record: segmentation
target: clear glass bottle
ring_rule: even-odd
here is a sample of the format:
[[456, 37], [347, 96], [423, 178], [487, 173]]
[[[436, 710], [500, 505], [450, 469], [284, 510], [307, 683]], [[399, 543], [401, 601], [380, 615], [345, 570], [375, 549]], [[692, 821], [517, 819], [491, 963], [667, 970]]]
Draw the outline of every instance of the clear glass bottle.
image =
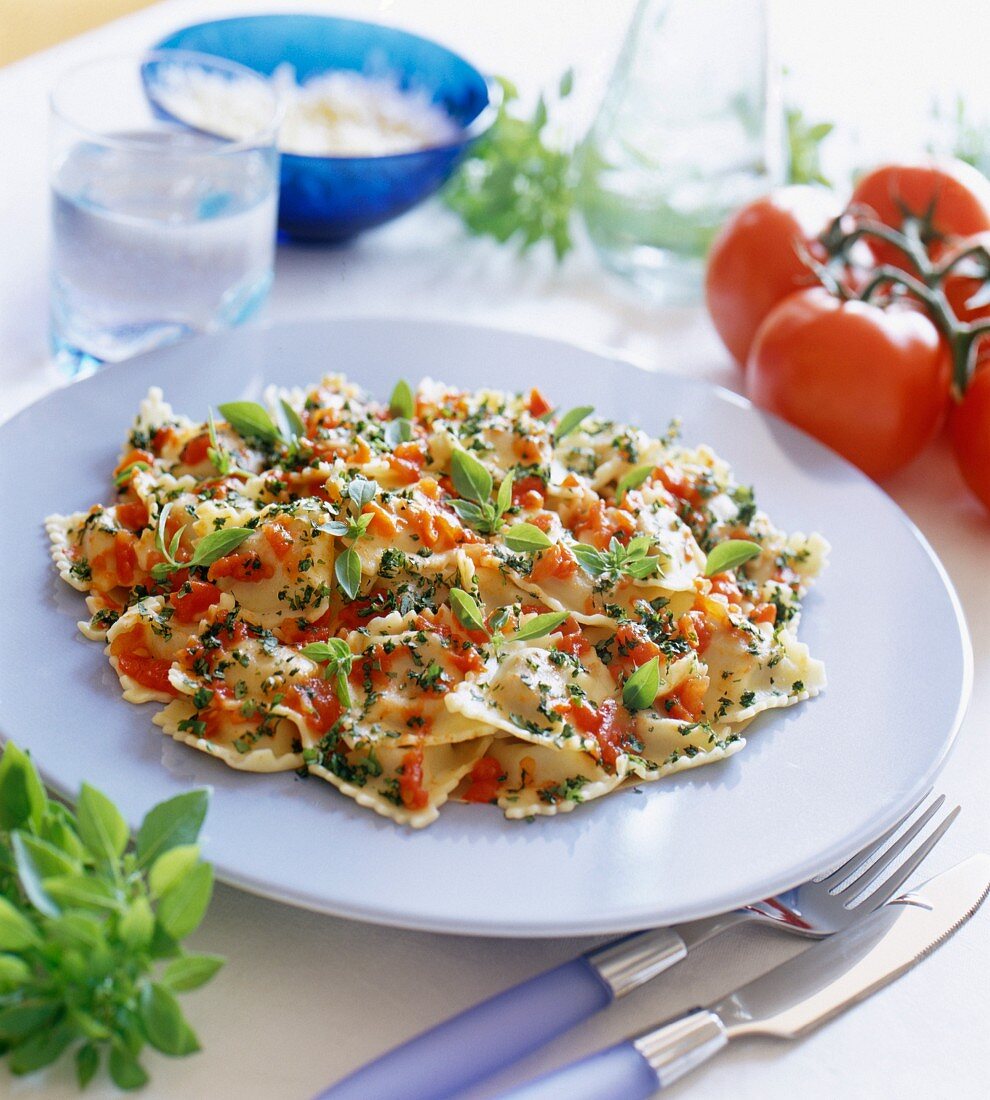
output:
[[730, 212], [783, 181], [785, 158], [781, 106], [768, 57], [767, 24], [764, 0], [640, 0], [600, 109], [581, 150], [578, 201], [589, 234], [605, 265], [669, 303], [694, 301], [699, 297], [705, 257], [713, 237]]

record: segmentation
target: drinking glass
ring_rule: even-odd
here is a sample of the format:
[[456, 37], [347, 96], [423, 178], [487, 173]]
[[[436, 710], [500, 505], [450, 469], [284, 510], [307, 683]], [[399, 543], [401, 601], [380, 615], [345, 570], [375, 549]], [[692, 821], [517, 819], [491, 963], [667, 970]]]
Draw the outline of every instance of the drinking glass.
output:
[[699, 297], [705, 256], [717, 230], [732, 211], [781, 182], [785, 161], [781, 111], [768, 58], [766, 17], [763, 0], [640, 0], [599, 112], [581, 149], [578, 201], [589, 235], [605, 265], [668, 302], [687, 302]]
[[[51, 187], [52, 193], [51, 340], [56, 363], [68, 377], [78, 377], [98, 367], [189, 336], [236, 325], [258, 311], [272, 282], [278, 188], [278, 156], [275, 143], [280, 111], [277, 95], [264, 78], [242, 66], [198, 54], [170, 50], [91, 61], [63, 75], [51, 94]], [[249, 106], [248, 121], [238, 117], [236, 140], [186, 126], [161, 107], [201, 93], [205, 81], [233, 81]]]

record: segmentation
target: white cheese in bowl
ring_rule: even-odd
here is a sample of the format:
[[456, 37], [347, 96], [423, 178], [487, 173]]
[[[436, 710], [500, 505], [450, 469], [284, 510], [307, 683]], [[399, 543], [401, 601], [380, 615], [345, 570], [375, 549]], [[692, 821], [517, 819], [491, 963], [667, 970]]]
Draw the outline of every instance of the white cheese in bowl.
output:
[[[385, 156], [441, 145], [456, 139], [461, 131], [457, 124], [423, 91], [403, 89], [395, 79], [343, 70], [329, 71], [299, 83], [291, 65], [281, 65], [272, 76], [284, 110], [277, 141], [280, 152], [313, 156]], [[153, 93], [162, 107], [188, 125], [237, 140], [260, 131], [270, 118], [270, 105], [260, 88], [251, 82], [228, 79], [214, 72], [186, 70], [179, 81], [158, 82]]]

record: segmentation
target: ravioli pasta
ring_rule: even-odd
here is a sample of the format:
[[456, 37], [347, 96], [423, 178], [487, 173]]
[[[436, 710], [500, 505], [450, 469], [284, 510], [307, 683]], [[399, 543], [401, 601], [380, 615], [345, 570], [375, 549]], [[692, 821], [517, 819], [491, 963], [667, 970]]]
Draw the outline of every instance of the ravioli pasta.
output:
[[[555, 410], [540, 393], [467, 392], [426, 380], [414, 392], [401, 383], [389, 402], [377, 401], [340, 376], [328, 376], [310, 390], [270, 391], [266, 407], [235, 401], [199, 423], [175, 413], [155, 388], [142, 403], [112, 476], [112, 502], [46, 521], [59, 577], [86, 596], [85, 636], [103, 643], [127, 702], [164, 704], [153, 719], [165, 734], [245, 772], [296, 771], [327, 782], [360, 805], [406, 826], [427, 826], [447, 801], [495, 804], [511, 819], [555, 814], [632, 785], [723, 759], [744, 747], [743, 729], [762, 711], [804, 702], [824, 687], [824, 669], [797, 637], [802, 598], [824, 565], [828, 547], [820, 536], [780, 533], [712, 449], [683, 446], [673, 428], [660, 438], [581, 410]], [[756, 543], [748, 562], [708, 576], [708, 554], [727, 539]], [[630, 680], [656, 668], [656, 690], [630, 697]]]

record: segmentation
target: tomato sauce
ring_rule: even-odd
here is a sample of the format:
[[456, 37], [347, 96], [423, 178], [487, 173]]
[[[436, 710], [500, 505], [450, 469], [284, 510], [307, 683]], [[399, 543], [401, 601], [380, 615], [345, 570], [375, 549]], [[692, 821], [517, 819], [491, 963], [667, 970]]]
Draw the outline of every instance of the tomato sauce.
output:
[[173, 696], [178, 694], [167, 678], [172, 661], [151, 656], [144, 642], [143, 629], [138, 625], [131, 629], [116, 636], [113, 640], [110, 647], [111, 654], [116, 658], [119, 672], [127, 676], [145, 688]]
[[616, 702], [611, 699], [605, 699], [596, 710], [584, 702], [567, 704], [565, 715], [579, 731], [592, 736], [598, 742], [602, 763], [609, 768], [614, 768], [618, 754], [623, 750], [628, 730], [621, 728]]
[[333, 682], [320, 677], [315, 677], [292, 685], [286, 691], [286, 705], [304, 715], [308, 726], [316, 735], [321, 736], [329, 731], [339, 720], [342, 708]]
[[287, 528], [280, 522], [276, 521], [265, 525], [262, 529], [265, 538], [279, 562], [284, 561], [294, 546], [294, 538]]
[[147, 526], [149, 517], [146, 505], [142, 500], [118, 503], [115, 510], [117, 521], [123, 526], [132, 531], [138, 531]]
[[211, 444], [208, 434], [201, 434], [188, 441], [183, 448], [180, 457], [180, 461], [187, 466], [197, 466], [202, 463], [208, 458], [208, 454]]
[[566, 579], [574, 575], [577, 570], [577, 561], [566, 547], [560, 543], [555, 543], [553, 546], [539, 555], [530, 575], [532, 580], [538, 582], [550, 579]]
[[199, 621], [208, 608], [216, 604], [220, 600], [221, 592], [215, 585], [197, 580], [187, 581], [189, 592], [176, 591], [170, 596], [169, 601], [175, 611], [175, 620], [180, 623], [188, 624]]
[[475, 803], [491, 803], [497, 800], [501, 784], [505, 780], [506, 776], [499, 761], [492, 757], [484, 756], [476, 763], [469, 774], [469, 784], [460, 797], [465, 801]]
[[521, 504], [529, 493], [539, 497], [539, 507], [543, 507], [546, 485], [538, 476], [527, 476], [513, 482], [512, 491], [512, 499], [515, 504]]
[[572, 529], [574, 535], [579, 541], [588, 542], [599, 549], [606, 549], [614, 536], [622, 545], [626, 544], [635, 528], [635, 521], [629, 513], [620, 509], [606, 506], [605, 501], [597, 500], [590, 508], [579, 517]]
[[258, 554], [251, 552], [235, 552], [219, 559], [210, 566], [207, 575], [210, 581], [225, 578], [240, 582], [253, 583], [269, 579], [274, 575], [274, 568], [260, 558]]
[[529, 395], [528, 408], [530, 415], [538, 418], [543, 416], [552, 411], [553, 406], [549, 403], [540, 390], [534, 387], [531, 390]]
[[427, 791], [423, 786], [423, 747], [417, 747], [404, 754], [402, 758], [401, 771], [399, 778], [399, 785], [400, 795], [404, 806], [411, 810], [420, 810], [426, 808], [429, 802], [429, 796]]

